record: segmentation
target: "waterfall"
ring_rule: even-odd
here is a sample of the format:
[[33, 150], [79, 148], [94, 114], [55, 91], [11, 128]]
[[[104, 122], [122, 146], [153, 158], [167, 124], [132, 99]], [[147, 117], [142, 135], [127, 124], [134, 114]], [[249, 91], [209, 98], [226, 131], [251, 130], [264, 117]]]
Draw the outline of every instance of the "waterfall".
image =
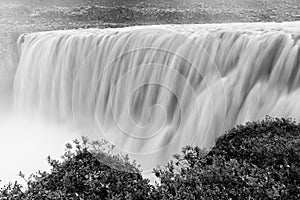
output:
[[203, 147], [211, 147], [217, 138], [234, 125], [263, 118], [267, 115], [300, 119], [300, 22], [291, 22], [287, 23], [251, 23], [195, 25], [162, 25], [107, 29], [68, 30], [62, 31], [39, 32], [21, 36], [19, 43], [21, 55], [14, 79], [13, 102], [15, 111], [39, 116], [62, 123], [73, 123], [79, 134], [98, 139], [103, 138], [115, 145], [119, 151], [127, 153], [143, 165], [146, 170], [150, 170], [157, 164], [166, 162], [185, 145], [197, 145]]

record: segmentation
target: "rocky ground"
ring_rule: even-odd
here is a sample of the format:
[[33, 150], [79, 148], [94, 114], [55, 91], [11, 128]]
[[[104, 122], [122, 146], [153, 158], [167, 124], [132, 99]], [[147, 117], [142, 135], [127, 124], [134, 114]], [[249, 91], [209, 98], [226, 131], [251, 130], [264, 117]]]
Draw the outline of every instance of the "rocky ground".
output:
[[116, 27], [120, 27], [147, 24], [186, 23], [212, 23], [235, 22], [247, 22], [274, 21], [278, 22], [300, 20], [300, 5], [299, 0], [0, 0], [0, 69], [9, 69], [13, 64], [11, 57], [17, 57], [16, 46], [15, 42], [21, 33], [25, 33], [38, 31], [64, 29], [84, 28], [97, 27], [95, 28]]

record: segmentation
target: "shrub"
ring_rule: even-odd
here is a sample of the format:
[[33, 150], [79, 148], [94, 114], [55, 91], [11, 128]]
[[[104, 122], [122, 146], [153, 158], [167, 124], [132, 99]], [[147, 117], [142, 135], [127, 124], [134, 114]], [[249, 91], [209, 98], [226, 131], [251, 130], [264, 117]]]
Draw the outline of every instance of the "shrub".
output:
[[153, 169], [156, 175], [161, 181], [161, 185], [157, 185], [157, 190], [152, 193], [153, 198], [162, 199], [300, 199], [300, 125], [290, 119], [273, 119], [268, 116], [265, 120], [238, 126], [232, 129], [226, 134], [217, 140], [216, 145], [208, 152], [196, 147], [186, 147], [182, 150], [182, 154], [174, 156], [175, 159], [162, 168]]
[[[136, 164], [128, 160], [127, 156], [118, 155], [116, 156], [109, 153], [109, 151], [104, 154], [102, 146], [107, 142], [101, 142], [89, 143], [95, 148], [89, 153], [87, 146], [88, 141], [84, 139], [83, 144], [81, 144], [76, 140], [74, 141], [75, 147], [75, 153], [71, 144], [66, 144], [67, 150], [62, 158], [65, 159], [61, 162], [48, 157], [48, 162], [51, 166], [51, 173], [44, 172], [40, 172], [30, 177], [27, 183], [27, 189], [23, 193], [18, 184], [13, 185], [11, 184], [2, 189], [0, 193], [0, 199], [75, 199], [147, 199], [152, 188], [152, 186], [148, 184], [149, 180], [143, 179]], [[103, 162], [99, 162], [97, 158], [102, 159]], [[122, 167], [122, 171], [118, 169]]]
[[130, 162], [128, 156], [114, 155], [112, 151], [114, 147], [107, 145], [106, 141], [96, 142], [90, 142], [84, 138], [82, 144], [75, 140], [72, 145], [68, 143], [62, 162], [48, 158], [48, 161], [52, 168], [50, 173], [44, 172], [39, 172], [29, 178], [25, 192], [18, 183], [10, 184], [0, 190], [0, 199], [77, 199], [179, 199], [209, 199], [289, 199], [300, 199], [300, 125], [290, 119], [275, 119], [268, 117], [264, 120], [240, 125], [232, 129], [226, 134], [218, 139], [215, 146], [209, 151], [194, 147], [188, 146], [182, 149], [182, 153], [176, 155], [167, 165], [153, 170], [159, 181], [155, 187], [149, 184], [149, 180], [143, 178], [140, 173], [139, 166], [134, 162]]

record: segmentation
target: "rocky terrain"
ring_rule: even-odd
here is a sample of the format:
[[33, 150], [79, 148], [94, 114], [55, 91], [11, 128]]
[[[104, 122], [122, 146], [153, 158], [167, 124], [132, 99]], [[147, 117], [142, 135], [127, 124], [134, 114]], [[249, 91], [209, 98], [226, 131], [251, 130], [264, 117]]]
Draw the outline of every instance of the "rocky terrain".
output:
[[17, 53], [15, 49], [16, 41], [19, 35], [23, 33], [48, 30], [83, 28], [91, 28], [120, 27], [136, 25], [153, 24], [180, 23], [212, 23], [235, 22], [248, 22], [273, 21], [278, 22], [300, 20], [300, 5], [299, 0], [162, 0], [61, 0], [0, 0], [0, 69], [9, 69], [16, 64], [11, 62], [11, 56], [17, 57]]

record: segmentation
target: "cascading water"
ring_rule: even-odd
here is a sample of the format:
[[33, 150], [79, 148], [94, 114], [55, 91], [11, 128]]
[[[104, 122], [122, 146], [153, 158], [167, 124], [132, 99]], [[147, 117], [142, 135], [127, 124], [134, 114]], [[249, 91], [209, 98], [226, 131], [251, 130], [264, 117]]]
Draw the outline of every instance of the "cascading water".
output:
[[128, 154], [142, 164], [144, 171], [149, 171], [157, 164], [165, 162], [184, 145], [197, 145], [203, 147], [211, 147], [217, 137], [236, 124], [263, 118], [267, 115], [300, 119], [300, 35], [300, 22], [285, 23], [223, 24], [197, 25], [162, 25], [99, 30], [95, 29], [45, 32], [29, 34], [20, 38], [21, 57], [15, 76], [13, 89], [15, 110], [58, 120], [61, 123], [74, 123], [79, 133], [94, 139], [103, 138], [116, 145], [117, 149]]

